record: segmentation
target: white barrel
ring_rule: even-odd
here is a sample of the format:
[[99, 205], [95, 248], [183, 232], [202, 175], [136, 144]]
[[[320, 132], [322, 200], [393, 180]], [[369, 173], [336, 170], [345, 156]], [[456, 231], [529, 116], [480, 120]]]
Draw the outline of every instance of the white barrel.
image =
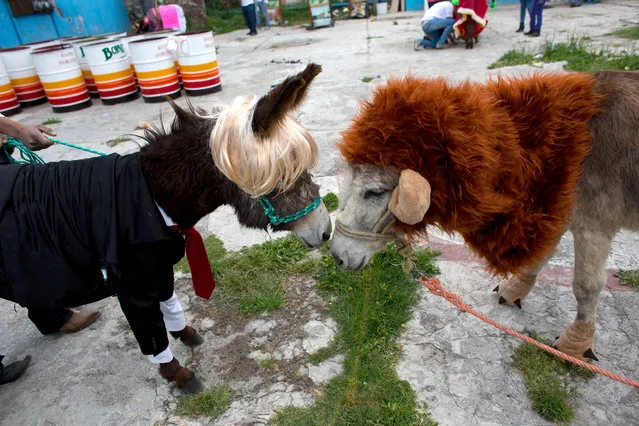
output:
[[0, 59], [0, 113], [6, 116], [20, 112], [20, 105], [17, 97], [2, 61]]
[[117, 32], [104, 34], [102, 35], [110, 40], [114, 40], [122, 38], [127, 36], [127, 32], [125, 31], [123, 32]]
[[45, 47], [58, 46], [63, 43], [60, 39], [48, 39], [50, 40], [46, 40], [37, 42], [29, 43], [22, 45], [24, 47], [28, 47], [32, 49], [33, 50]]
[[221, 87], [220, 73], [217, 60], [212, 31], [197, 31], [185, 33], [175, 36], [176, 44], [177, 57], [180, 68], [182, 83], [183, 88], [191, 95], [197, 95], [220, 91]]
[[124, 102], [138, 98], [138, 90], [134, 80], [127, 52], [122, 41], [118, 39], [113, 39], [84, 45], [84, 52], [99, 93], [100, 97], [105, 104], [112, 104]]
[[99, 93], [85, 55], [83, 46], [97, 41], [106, 40], [108, 38], [101, 36], [95, 37], [85, 37], [77, 39], [71, 42], [75, 52], [88, 89], [91, 96], [96, 98], [99, 97]]
[[160, 37], [156, 38], [147, 38], [129, 43], [129, 47], [143, 97], [146, 102], [162, 102], [165, 95], [174, 98], [180, 96], [180, 87], [174, 61], [173, 54], [168, 50], [167, 45], [169, 41], [169, 37]]
[[73, 48], [69, 43], [61, 45], [46, 47], [34, 50], [31, 54], [33, 62], [50, 104], [55, 112], [65, 112], [74, 111], [88, 107], [92, 105], [85, 81]]
[[130, 64], [130, 65], [136, 85], [138, 84], [137, 79], [137, 75], [133, 63], [129, 47], [129, 43], [146, 38], [146, 36], [141, 34], [137, 34], [139, 35], [135, 35], [124, 37], [120, 39], [121, 41], [124, 45], [125, 49], [127, 52]]
[[[149, 33], [144, 36], [147, 38], [159, 37], [160, 36], [165, 37], [165, 36], [170, 38], [178, 35], [182, 33], [180, 30], [172, 29], [166, 29], [164, 30], [157, 31]], [[181, 70], [177, 58], [177, 51], [170, 49], [174, 59], [174, 65], [178, 76], [178, 80], [181, 86], [182, 85]]]
[[168, 36], [173, 36], [177, 35], [181, 33], [181, 31], [173, 29], [166, 29], [164, 30], [163, 30], [152, 32], [145, 33], [144, 36], [146, 38], [154, 38]]
[[20, 104], [24, 106], [34, 105], [46, 102], [47, 99], [43, 88], [38, 77], [35, 67], [32, 60], [30, 47], [18, 47], [0, 50], [0, 57], [6, 69]]

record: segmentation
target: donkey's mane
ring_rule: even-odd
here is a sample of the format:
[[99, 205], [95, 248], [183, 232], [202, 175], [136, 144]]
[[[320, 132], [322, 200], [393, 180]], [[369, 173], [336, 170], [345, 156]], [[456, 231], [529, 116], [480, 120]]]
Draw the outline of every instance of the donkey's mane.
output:
[[203, 110], [194, 108], [189, 102], [185, 109], [170, 101], [171, 106], [175, 113], [175, 117], [169, 129], [165, 128], [164, 123], [160, 119], [160, 125], [146, 124], [144, 138], [148, 143], [140, 149], [140, 164], [153, 197], [180, 226], [189, 227], [196, 223], [199, 219], [212, 211], [225, 201], [224, 196], [233, 185], [219, 171], [212, 158], [209, 145], [209, 136], [216, 122], [216, 116], [207, 116]]
[[580, 176], [582, 163], [592, 144], [589, 122], [598, 110], [601, 96], [594, 92], [595, 80], [590, 74], [539, 74], [526, 78], [498, 78], [485, 85], [467, 82], [453, 87], [442, 78], [426, 79], [411, 77], [389, 80], [387, 85], [376, 90], [371, 101], [365, 102], [338, 147], [347, 161], [359, 164], [373, 164], [417, 171], [429, 181], [432, 188], [431, 206], [422, 222], [414, 226], [400, 225], [409, 233], [420, 231], [432, 223], [447, 231], [460, 233], [471, 248], [486, 259], [491, 270], [496, 273], [516, 272], [537, 263], [550, 252], [564, 231], [576, 199], [575, 189]]
[[219, 111], [214, 109], [213, 115], [207, 115], [205, 110], [194, 106], [187, 98], [187, 104], [186, 108], [182, 108], [169, 98], [168, 102], [175, 113], [175, 117], [168, 130], [165, 126], [162, 114], [160, 114], [160, 126], [153, 123], [145, 122], [143, 139], [149, 144], [140, 150], [145, 150], [151, 145], [158, 145], [165, 141], [167, 137], [176, 136], [193, 141], [200, 140], [204, 145], [208, 146], [208, 138], [216, 122]]

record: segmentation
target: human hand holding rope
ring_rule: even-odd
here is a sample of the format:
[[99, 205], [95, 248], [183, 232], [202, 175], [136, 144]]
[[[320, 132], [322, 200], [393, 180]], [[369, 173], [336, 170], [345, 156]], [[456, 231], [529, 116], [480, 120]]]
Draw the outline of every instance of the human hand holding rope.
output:
[[20, 140], [26, 147], [33, 151], [44, 149], [52, 145], [54, 143], [46, 136], [56, 136], [56, 134], [51, 128], [41, 125], [25, 125], [5, 117], [0, 114], [0, 133], [3, 133], [10, 137]]
[[48, 127], [41, 125], [21, 125], [17, 132], [15, 138], [22, 141], [25, 146], [33, 151], [36, 151], [47, 148], [54, 143], [45, 135], [56, 136], [56, 133]]

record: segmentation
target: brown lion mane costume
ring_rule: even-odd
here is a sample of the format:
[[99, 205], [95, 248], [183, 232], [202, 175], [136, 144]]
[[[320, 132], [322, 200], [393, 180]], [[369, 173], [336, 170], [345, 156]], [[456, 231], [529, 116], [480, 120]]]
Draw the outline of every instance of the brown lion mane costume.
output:
[[427, 225], [437, 225], [445, 231], [460, 233], [471, 248], [487, 260], [489, 269], [496, 274], [516, 273], [539, 262], [550, 253], [568, 224], [576, 199], [576, 189], [584, 159], [590, 151], [592, 140], [589, 122], [597, 114], [602, 96], [594, 91], [595, 81], [592, 75], [570, 73], [566, 74], [538, 74], [526, 77], [498, 77], [485, 84], [466, 82], [453, 86], [442, 78], [393, 78], [385, 85], [376, 89], [371, 100], [365, 102], [348, 129], [342, 133], [343, 140], [338, 147], [346, 161], [358, 164], [369, 164], [417, 171], [428, 180], [432, 188], [431, 205], [423, 220], [415, 225], [397, 224], [410, 234], [424, 230]]

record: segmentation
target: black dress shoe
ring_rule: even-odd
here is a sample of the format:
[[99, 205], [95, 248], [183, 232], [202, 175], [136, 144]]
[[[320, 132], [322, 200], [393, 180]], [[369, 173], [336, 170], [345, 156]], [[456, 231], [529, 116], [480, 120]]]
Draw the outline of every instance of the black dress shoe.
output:
[[535, 31], [530, 34], [530, 37], [539, 37], [540, 35], [540, 31], [538, 30]]
[[517, 32], [523, 32], [524, 30], [524, 24], [522, 23], [516, 31]]
[[14, 381], [20, 377], [24, 372], [29, 365], [31, 360], [31, 356], [27, 355], [22, 361], [17, 361], [7, 365], [8, 366], [4, 366], [1, 361], [3, 357], [0, 357], [0, 384], [8, 383]]

